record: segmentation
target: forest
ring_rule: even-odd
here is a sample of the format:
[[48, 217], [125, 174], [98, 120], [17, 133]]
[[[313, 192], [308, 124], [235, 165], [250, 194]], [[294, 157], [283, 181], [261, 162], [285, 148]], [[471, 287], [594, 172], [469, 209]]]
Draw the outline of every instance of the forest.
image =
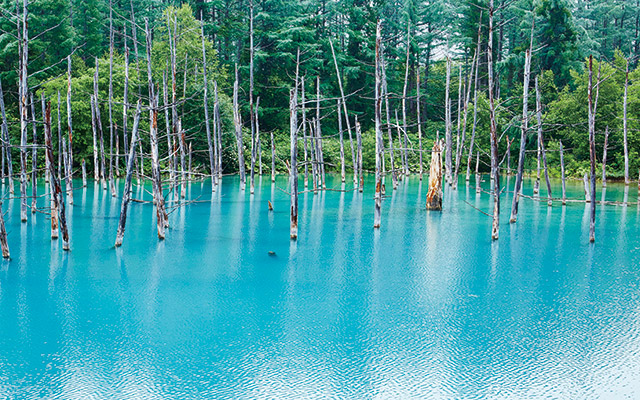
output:
[[362, 173], [390, 174], [395, 188], [402, 176], [425, 173], [431, 155], [444, 151], [446, 180], [455, 187], [458, 174], [491, 171], [493, 181], [501, 174], [537, 175], [536, 193], [542, 176], [584, 178], [586, 191], [588, 174], [595, 185], [595, 170], [602, 168], [602, 179], [620, 179], [629, 185], [638, 168], [640, 97], [639, 39], [640, 1], [492, 0], [451, 1], [327, 0], [223, 0], [180, 2], [140, 0], [121, 1], [3, 0], [0, 18], [0, 103], [2, 110], [2, 177], [8, 180], [11, 195], [16, 192], [13, 181], [19, 178], [23, 221], [27, 219], [27, 182], [57, 174], [58, 191], [66, 183], [70, 203], [73, 197], [73, 179], [91, 174], [116, 196], [115, 178], [124, 177], [130, 186], [132, 174], [154, 181], [154, 202], [162, 198], [163, 178], [184, 197], [186, 181], [209, 176], [214, 182], [225, 174], [250, 174], [253, 194], [254, 175], [298, 172], [303, 167], [305, 189], [311, 172], [312, 189], [325, 188], [324, 172], [353, 173], [354, 184], [362, 189]]

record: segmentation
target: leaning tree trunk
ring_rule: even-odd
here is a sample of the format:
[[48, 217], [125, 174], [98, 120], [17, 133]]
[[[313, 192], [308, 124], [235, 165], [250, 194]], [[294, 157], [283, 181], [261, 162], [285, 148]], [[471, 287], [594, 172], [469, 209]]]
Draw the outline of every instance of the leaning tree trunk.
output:
[[131, 196], [132, 176], [134, 167], [135, 153], [135, 148], [138, 137], [138, 129], [141, 111], [141, 101], [138, 99], [136, 110], [131, 136], [131, 143], [129, 147], [129, 152], [127, 158], [127, 166], [124, 191], [122, 197], [121, 210], [115, 245], [117, 247], [121, 246], [123, 239], [126, 225], [127, 211]]
[[435, 210], [442, 211], [442, 179], [443, 175], [442, 166], [442, 140], [435, 140], [431, 153], [431, 160], [429, 178], [429, 188], [426, 199], [426, 206], [427, 210]]
[[[60, 182], [54, 168], [54, 160], [51, 140], [50, 103], [47, 103], [44, 121], [45, 135], [45, 141], [47, 156], [49, 159], [49, 163], [52, 186], [53, 190], [51, 194], [54, 200], [55, 207], [52, 207], [52, 212], [57, 211], [62, 235], [63, 245], [63, 250], [70, 250], [69, 239], [69, 235], [66, 223], [65, 205], [60, 185]], [[52, 223], [52, 238], [57, 238], [57, 229], [54, 236], [54, 231], [53, 220]]]
[[[340, 150], [341, 174], [341, 182], [345, 183], [346, 174], [345, 161], [344, 146], [343, 129], [342, 122], [340, 98], [337, 101], [337, 108], [339, 139]], [[306, 160], [306, 147], [305, 145], [305, 162]], [[305, 172], [306, 170], [306, 164], [305, 166]], [[306, 176], [306, 171], [305, 174]]]
[[380, 45], [381, 43], [381, 23], [378, 19], [376, 34], [375, 61], [375, 107], [374, 111], [375, 117], [376, 151], [375, 157], [376, 163], [375, 177], [376, 181], [374, 200], [375, 205], [374, 210], [374, 228], [380, 228], [381, 222], [382, 188], [382, 158], [384, 154], [383, 149], [383, 141], [381, 121], [382, 92], [381, 75]]
[[289, 179], [290, 193], [290, 239], [296, 240], [298, 235], [298, 185], [297, 162], [297, 131], [298, 127], [297, 116], [297, 87], [291, 89], [290, 94], [290, 175]]

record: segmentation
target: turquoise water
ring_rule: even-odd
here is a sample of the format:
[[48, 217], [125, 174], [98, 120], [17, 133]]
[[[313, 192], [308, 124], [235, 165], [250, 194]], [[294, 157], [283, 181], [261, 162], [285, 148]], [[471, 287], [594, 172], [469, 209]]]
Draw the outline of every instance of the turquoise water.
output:
[[[299, 240], [292, 244], [288, 238], [288, 201], [285, 177], [279, 177], [274, 187], [265, 175], [253, 195], [239, 191], [237, 178], [229, 177], [211, 199], [209, 184], [192, 183], [187, 197], [199, 201], [172, 212], [166, 241], [157, 242], [152, 204], [132, 203], [123, 248], [113, 249], [121, 202], [92, 184], [77, 191], [69, 215], [72, 251], [66, 254], [49, 237], [49, 224], [45, 214], [30, 214], [28, 223], [20, 224], [18, 200], [4, 201], [12, 260], [0, 263], [0, 399], [390, 398], [637, 398], [640, 394], [640, 219], [636, 190], [632, 185], [628, 207], [598, 206], [595, 245], [588, 244], [588, 214], [584, 204], [548, 205], [523, 199], [518, 224], [508, 225], [511, 195], [504, 196], [500, 241], [490, 241], [490, 218], [473, 208], [491, 210], [491, 197], [466, 187], [463, 179], [457, 191], [445, 190], [443, 213], [424, 211], [427, 184], [412, 176], [383, 202], [382, 229], [373, 231], [373, 180], [367, 180], [364, 193], [331, 191], [318, 194], [305, 193], [300, 196]], [[607, 200], [623, 200], [623, 186], [608, 184]], [[569, 184], [569, 196], [583, 198], [581, 181]], [[151, 198], [134, 187], [134, 198]], [[330, 188], [341, 188], [337, 179], [330, 177]], [[272, 200], [275, 212], [269, 213], [266, 200]], [[526, 181], [525, 193], [531, 193], [531, 181]]]

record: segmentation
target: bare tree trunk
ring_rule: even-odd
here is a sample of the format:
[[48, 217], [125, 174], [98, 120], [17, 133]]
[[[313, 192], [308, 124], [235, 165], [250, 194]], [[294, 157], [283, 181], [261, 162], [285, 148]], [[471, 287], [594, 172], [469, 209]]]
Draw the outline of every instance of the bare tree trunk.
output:
[[418, 62], [418, 67], [416, 71], [416, 107], [417, 125], [418, 135], [419, 157], [419, 179], [422, 180], [423, 176], [423, 148], [422, 137], [421, 120], [420, 101], [421, 103], [420, 94], [420, 68]]
[[20, 144], [21, 168], [20, 184], [21, 194], [21, 222], [27, 222], [27, 177], [26, 173], [27, 155], [26, 148], [27, 142], [28, 117], [27, 112], [28, 108], [27, 104], [28, 98], [28, 85], [27, 81], [28, 77], [27, 69], [28, 61], [28, 26], [27, 22], [28, 18], [28, 0], [23, 0], [22, 29], [20, 52], [19, 89], [19, 101], [20, 123], [21, 140]]
[[479, 150], [477, 153], [475, 169], [475, 177], [476, 189], [476, 193], [481, 193], [481, 177], [479, 171]]
[[429, 188], [426, 199], [426, 206], [427, 210], [433, 210], [442, 211], [442, 180], [443, 176], [442, 165], [442, 148], [443, 144], [441, 139], [437, 139], [434, 143], [431, 153], [431, 158], [429, 178]]
[[[92, 142], [93, 156], [94, 179], [97, 183], [100, 178], [100, 170], [98, 160], [97, 132], [96, 121], [95, 108], [95, 90], [90, 99], [91, 116], [92, 134]], [[98, 67], [96, 63], [96, 72]]]
[[493, 214], [492, 231], [491, 236], [493, 240], [497, 240], [499, 236], [500, 192], [500, 177], [498, 161], [498, 140], [495, 114], [494, 93], [493, 58], [493, 30], [494, 0], [489, 0], [489, 27], [487, 57], [488, 61], [489, 105], [491, 153], [491, 170], [493, 178]]
[[239, 171], [241, 191], [245, 189], [245, 166], [243, 150], [242, 135], [242, 128], [241, 124], [238, 100], [238, 84], [239, 86], [238, 77], [238, 67], [236, 63], [235, 72], [235, 77], [233, 98], [234, 118], [234, 123], [237, 146], [238, 156]]
[[566, 206], [566, 182], [565, 177], [564, 156], [564, 152], [563, 147], [561, 139], [559, 143], [560, 147], [560, 156], [561, 170], [562, 192], [562, 204]]
[[138, 129], [141, 111], [141, 103], [139, 99], [137, 104], [133, 127], [131, 135], [131, 143], [129, 147], [129, 152], [127, 158], [127, 166], [124, 190], [122, 197], [121, 210], [115, 245], [117, 247], [121, 246], [123, 239], [126, 225], [127, 211], [131, 196], [132, 177], [135, 157], [135, 148], [138, 137]]
[[[41, 103], [43, 119], [44, 133], [43, 142], [45, 150], [45, 154], [47, 173], [51, 176], [48, 182], [45, 183], [49, 185], [50, 205], [51, 227], [51, 239], [58, 239], [58, 213], [57, 204], [55, 200], [55, 189], [53, 181], [50, 171], [55, 171], [55, 167], [50, 163], [47, 151], [47, 129], [49, 130], [49, 137], [51, 136], [50, 125], [50, 121], [47, 121], [47, 103], [45, 99], [44, 93], [41, 93]], [[50, 110], [49, 112], [49, 118], [50, 116]], [[48, 128], [47, 128], [47, 124], [49, 124]]]
[[34, 213], [37, 211], [37, 154], [36, 148], [37, 144], [37, 129], [36, 124], [35, 103], [33, 93], [30, 93], [31, 110], [32, 120], [32, 129], [33, 133], [32, 148], [32, 170], [31, 175], [32, 187], [32, 191], [31, 212]]
[[[308, 188], [308, 166], [309, 162], [308, 149], [307, 126], [306, 117], [306, 108], [305, 85], [305, 78], [304, 75], [301, 79], [301, 97], [300, 102], [302, 121], [303, 136], [304, 148], [304, 188]], [[312, 174], [315, 170], [313, 164], [312, 166]], [[315, 175], [311, 177], [315, 180]]]
[[341, 101], [343, 108], [348, 133], [350, 141], [352, 160], [354, 172], [354, 187], [358, 186], [357, 179], [358, 174], [357, 169], [357, 164], [352, 135], [352, 133], [349, 116], [347, 109], [346, 103], [346, 99], [338, 66], [334, 48], [331, 40], [329, 40], [330, 45], [331, 49], [339, 87], [341, 96]]
[[176, 130], [178, 136], [180, 152], [181, 154], [180, 160], [181, 164], [181, 172], [180, 197], [185, 199], [186, 195], [187, 174], [186, 167], [186, 150], [185, 133], [182, 127], [181, 117], [177, 119]]
[[323, 156], [322, 142], [322, 138], [320, 110], [320, 80], [318, 75], [316, 82], [316, 127], [315, 131], [317, 142], [317, 154], [320, 180], [320, 184], [322, 187], [322, 189], [326, 189], [325, 172], [325, 168]]
[[462, 156], [464, 148], [464, 144], [466, 140], [467, 121], [468, 111], [468, 107], [470, 99], [471, 79], [473, 76], [474, 65], [477, 69], [477, 64], [478, 54], [476, 53], [472, 59], [471, 70], [468, 76], [468, 82], [464, 99], [463, 108], [462, 132], [459, 149], [456, 153], [455, 172], [454, 188], [457, 188], [459, 168], [462, 160]]
[[67, 62], [68, 66], [67, 71], [67, 114], [68, 136], [68, 161], [67, 184], [67, 192], [69, 205], [73, 205], [73, 134], [72, 123], [71, 100], [71, 57], [67, 56]]
[[374, 228], [380, 228], [381, 222], [382, 190], [382, 159], [384, 155], [383, 146], [383, 139], [381, 121], [382, 94], [381, 63], [380, 53], [381, 37], [381, 23], [378, 19], [376, 33], [375, 62], [375, 111], [374, 109], [375, 119], [376, 147], [376, 182], [374, 200], [375, 205], [374, 210]]
[[409, 69], [410, 41], [410, 27], [408, 23], [407, 30], [406, 54], [405, 73], [403, 90], [402, 105], [403, 127], [403, 160], [404, 174], [409, 177], [408, 154], [407, 127], [406, 106], [408, 85]]
[[468, 182], [470, 179], [470, 173], [471, 159], [473, 152], [473, 148], [475, 139], [477, 124], [477, 105], [478, 81], [479, 69], [480, 49], [482, 29], [482, 25], [480, 22], [478, 25], [478, 36], [476, 52], [477, 57], [476, 62], [475, 74], [474, 79], [474, 104], [473, 117], [472, 134], [470, 139], [470, 143], [467, 161], [466, 181]]
[[63, 161], [62, 157], [63, 151], [63, 137], [61, 123], [61, 113], [60, 109], [61, 99], [60, 92], [58, 89], [57, 94], [57, 119], [58, 153], [58, 163], [57, 168], [58, 176], [58, 180], [62, 183], [63, 174], [62, 176]]
[[537, 194], [539, 193], [540, 179], [540, 161], [541, 151], [540, 144], [541, 143], [537, 142], [537, 162], [536, 175], [536, 179], [534, 183], [533, 193]]
[[589, 242], [595, 242], [595, 211], [596, 206], [595, 201], [596, 192], [595, 185], [596, 176], [595, 167], [596, 158], [595, 149], [595, 122], [597, 107], [599, 89], [600, 79], [600, 72], [598, 75], [596, 84], [598, 88], [596, 90], [595, 101], [593, 97], [593, 72], [592, 68], [593, 58], [591, 55], [589, 58], [589, 84], [588, 88], [589, 124], [589, 137], [590, 159], [590, 178], [591, 182], [590, 189], [590, 227]]
[[256, 147], [258, 155], [258, 161], [259, 169], [258, 173], [261, 177], [262, 173], [262, 156], [260, 135], [259, 122], [259, 113], [258, 115], [260, 97], [258, 96], [256, 99], [254, 116], [255, 130], [255, 137]]
[[390, 167], [392, 178], [393, 190], [397, 189], [398, 183], [398, 179], [395, 166], [393, 140], [390, 116], [389, 96], [387, 83], [386, 72], [386, 66], [383, 52], [381, 52], [382, 71], [383, 87], [385, 103], [386, 117], [387, 130], [389, 147], [390, 161]]
[[203, 65], [204, 105], [205, 126], [207, 137], [208, 149], [211, 178], [211, 182], [212, 192], [215, 191], [216, 181], [214, 153], [214, 148], [213, 144], [209, 119], [208, 98], [207, 62], [205, 44], [204, 23], [201, 15], [201, 37]]
[[0, 114], [2, 117], [2, 122], [1, 131], [3, 143], [3, 147], [5, 150], [5, 155], [7, 163], [8, 180], [9, 184], [9, 190], [10, 194], [14, 194], [13, 170], [11, 152], [11, 147], [9, 134], [8, 129], [8, 125], [5, 108], [4, 97], [1, 81], [0, 79]]
[[[93, 80], [93, 95], [92, 100], [93, 120], [92, 127], [95, 128], [98, 136], [100, 147], [99, 151], [94, 152], [94, 163], [95, 161], [94, 170], [94, 176], [97, 176], [102, 182], [103, 190], [106, 190], [105, 171], [105, 164], [104, 143], [100, 116], [99, 111], [99, 90], [98, 85], [99, 79], [99, 62], [97, 56], [95, 59], [95, 68]], [[100, 153], [100, 165], [98, 165], [97, 157], [97, 153]], [[59, 139], [61, 138], [59, 134]]]
[[147, 59], [147, 68], [150, 108], [150, 141], [152, 157], [152, 172], [154, 200], [156, 205], [157, 227], [158, 238], [161, 240], [165, 238], [165, 228], [168, 223], [168, 217], [165, 210], [165, 203], [162, 191], [163, 191], [159, 163], [157, 128], [157, 98], [155, 92], [155, 86], [153, 82], [151, 67], [151, 34], [148, 24], [148, 19], [145, 18], [146, 47]]
[[3, 258], [8, 259], [10, 258], [10, 253], [7, 240], [7, 232], [5, 226], [4, 217], [4, 213], [2, 210], [2, 203], [0, 200], [0, 245], [2, 252]]
[[[298, 128], [297, 115], [297, 88], [295, 87], [290, 90], [290, 175], [289, 179], [290, 193], [290, 239], [296, 240], [298, 235], [298, 186], [297, 163], [297, 132]], [[296, 86], [297, 86], [297, 79], [296, 77]]]
[[50, 103], [47, 103], [44, 121], [45, 123], [45, 141], [47, 156], [49, 159], [49, 163], [51, 179], [51, 184], [53, 189], [51, 195], [53, 199], [54, 205], [52, 208], [52, 239], [58, 237], [57, 226], [54, 227], [54, 220], [53, 213], [57, 212], [56, 216], [59, 220], [63, 243], [63, 250], [70, 250], [69, 239], [69, 235], [66, 223], [65, 205], [60, 186], [60, 182], [54, 168], [54, 162], [51, 137]]
[[167, 159], [169, 170], [169, 182], [172, 187], [176, 179], [175, 174], [176, 174], [175, 157], [173, 149], [172, 140], [174, 136], [173, 131], [171, 127], [172, 125], [171, 120], [169, 114], [169, 103], [167, 81], [166, 72], [166, 68], [163, 72], [163, 102], [165, 125], [167, 141], [168, 161]]
[[114, 163], [114, 125], [112, 115], [113, 91], [113, 63], [114, 41], [114, 36], [112, 14], [112, 1], [110, 0], [109, 5], [110, 12], [109, 17], [109, 33], [110, 37], [109, 56], [109, 80], [108, 97], [109, 137], [110, 142], [109, 145], [109, 184], [112, 197], [116, 197], [116, 191], [113, 171]]
[[629, 73], [629, 61], [627, 58], [626, 62], [625, 77], [625, 81], [623, 103], [623, 140], [624, 150], [625, 172], [625, 185], [630, 185], [629, 172], [628, 138], [627, 111], [628, 95]]
[[253, 96], [254, 82], [254, 31], [253, 27], [254, 19], [254, 9], [253, 0], [249, 0], [249, 5], [250, 17], [249, 21], [250, 29], [250, 47], [249, 51], [250, 55], [250, 61], [249, 92], [249, 107], [251, 131], [251, 159], [250, 182], [250, 193], [254, 195], [255, 189], [255, 174], [256, 152], [256, 142], [255, 131], [254, 110]]
[[359, 186], [358, 184], [359, 192], [363, 193], [363, 172], [362, 167], [363, 163], [362, 140], [361, 127], [356, 115], [355, 125], [357, 140], [357, 146], [358, 172], [359, 176], [358, 177]]
[[445, 155], [445, 181], [451, 185], [452, 173], [452, 143], [451, 120], [450, 86], [451, 64], [451, 60], [449, 56], [447, 56], [446, 61], [445, 108], [445, 140], [446, 144]]
[[124, 45], [124, 82], [123, 105], [123, 139], [125, 158], [125, 164], [128, 164], [128, 159], [127, 159], [129, 151], [128, 144], [129, 146], [128, 139], [127, 125], [128, 119], [128, 107], [129, 65], [129, 50], [127, 46], [127, 42], [126, 25], [123, 26], [124, 32], [124, 37], [123, 35]]
[[510, 220], [511, 223], [515, 223], [517, 219], [519, 200], [522, 184], [524, 171], [525, 155], [527, 137], [528, 123], [528, 97], [530, 81], [530, 74], [532, 43], [531, 41], [530, 47], [525, 54], [524, 79], [523, 88], [523, 106], [519, 155], [518, 160], [518, 167], [514, 189], [512, 206]]
[[458, 88], [457, 120], [456, 143], [455, 156], [453, 168], [453, 178], [452, 187], [457, 190], [457, 173], [459, 166], [459, 160], [458, 155], [462, 150], [462, 144], [460, 139], [461, 119], [462, 98], [462, 94], [464, 89], [462, 83], [462, 64], [459, 65]]
[[605, 130], [605, 136], [603, 150], [602, 172], [602, 188], [606, 187], [606, 169], [607, 155], [608, 143], [609, 131], [609, 127], [607, 126]]
[[87, 184], [87, 180], [86, 165], [85, 159], [83, 157], [81, 165], [82, 171], [82, 187], [85, 188], [86, 188]]
[[538, 84], [538, 75], [535, 79], [536, 101], [537, 131], [538, 135], [538, 140], [542, 157], [545, 177], [547, 187], [548, 197], [547, 203], [550, 207], [552, 204], [552, 191], [550, 181], [547, 161], [546, 152], [544, 145], [543, 131], [542, 124], [542, 110], [541, 95]]
[[[341, 182], [345, 183], [346, 173], [345, 163], [344, 144], [342, 120], [340, 99], [338, 99], [337, 104], [338, 126], [339, 136], [340, 150], [341, 172]], [[306, 159], [306, 145], [305, 147], [305, 161]]]
[[217, 85], [217, 81], [214, 81], [214, 111], [216, 127], [217, 141], [218, 149], [217, 153], [218, 155], [217, 166], [218, 178], [218, 182], [221, 182], [222, 176], [222, 158], [223, 154], [222, 147], [222, 136], [223, 132], [222, 129], [222, 125], [218, 95]]
[[271, 142], [271, 181], [275, 183], [275, 163], [276, 159], [275, 154], [275, 143], [274, 138], [273, 131], [270, 132]]

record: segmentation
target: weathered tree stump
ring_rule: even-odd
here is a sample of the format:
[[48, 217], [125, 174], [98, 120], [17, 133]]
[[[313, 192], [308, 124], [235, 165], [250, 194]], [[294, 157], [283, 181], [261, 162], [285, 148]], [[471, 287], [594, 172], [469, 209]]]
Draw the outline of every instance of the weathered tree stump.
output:
[[442, 167], [442, 154], [443, 146], [442, 139], [434, 143], [431, 154], [432, 155], [431, 159], [429, 179], [429, 188], [426, 200], [426, 206], [427, 210], [435, 210], [442, 211], [442, 178], [443, 174]]

